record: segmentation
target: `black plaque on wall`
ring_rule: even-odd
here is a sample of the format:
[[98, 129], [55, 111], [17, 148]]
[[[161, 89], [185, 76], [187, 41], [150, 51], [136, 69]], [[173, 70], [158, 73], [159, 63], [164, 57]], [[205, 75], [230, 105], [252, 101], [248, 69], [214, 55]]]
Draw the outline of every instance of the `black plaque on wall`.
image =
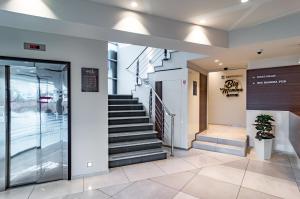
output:
[[99, 92], [99, 69], [95, 68], [82, 68], [81, 71], [81, 84], [82, 92]]
[[197, 81], [193, 81], [193, 96], [197, 96], [197, 92], [198, 88], [197, 85]]

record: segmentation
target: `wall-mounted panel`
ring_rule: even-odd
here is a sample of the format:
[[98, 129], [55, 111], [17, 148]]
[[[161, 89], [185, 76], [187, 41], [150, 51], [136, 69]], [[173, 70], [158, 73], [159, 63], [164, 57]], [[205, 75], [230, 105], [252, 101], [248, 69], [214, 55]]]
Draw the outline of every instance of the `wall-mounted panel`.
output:
[[271, 110], [290, 111], [300, 116], [300, 66], [287, 66], [285, 67], [267, 68], [261, 69], [247, 70], [247, 110]]

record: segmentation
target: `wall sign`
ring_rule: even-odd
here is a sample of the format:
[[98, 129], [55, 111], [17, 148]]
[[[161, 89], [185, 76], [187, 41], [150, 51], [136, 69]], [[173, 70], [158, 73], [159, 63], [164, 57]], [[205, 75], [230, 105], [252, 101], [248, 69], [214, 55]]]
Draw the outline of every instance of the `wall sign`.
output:
[[197, 96], [197, 92], [198, 88], [197, 85], [197, 81], [193, 81], [193, 96]]
[[81, 82], [82, 92], [99, 92], [99, 69], [95, 68], [82, 68], [81, 71]]
[[222, 94], [227, 96], [228, 97], [238, 97], [240, 92], [244, 91], [243, 90], [242, 85], [240, 81], [236, 79], [227, 79], [224, 84], [224, 87], [222, 88], [220, 88], [220, 90], [222, 93]]
[[247, 110], [275, 110], [290, 111], [296, 114], [300, 115], [300, 66], [286, 66], [284, 67], [268, 68], [248, 70], [247, 73]]
[[24, 45], [24, 49], [27, 50], [43, 51], [46, 51], [46, 45], [44, 44], [30, 43], [26, 43], [25, 41]]

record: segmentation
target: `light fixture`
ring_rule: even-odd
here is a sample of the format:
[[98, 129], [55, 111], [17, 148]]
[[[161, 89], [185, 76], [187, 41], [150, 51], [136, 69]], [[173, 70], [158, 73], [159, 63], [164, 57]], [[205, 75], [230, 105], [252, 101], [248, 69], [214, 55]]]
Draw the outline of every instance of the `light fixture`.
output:
[[223, 65], [223, 64], [222, 62], [217, 65], [221, 66]]
[[138, 7], [138, 3], [136, 1], [132, 1], [130, 5], [131, 5], [132, 8], [134, 8]]
[[202, 25], [206, 24], [207, 21], [205, 19], [201, 19], [203, 20], [200, 20], [200, 25]]
[[93, 163], [91, 162], [87, 162], [87, 167], [92, 167], [93, 165]]
[[300, 64], [300, 59], [299, 57], [298, 63]]
[[220, 61], [217, 59], [215, 59], [214, 62], [217, 63]]
[[241, 3], [246, 3], [250, 0], [241, 0]]

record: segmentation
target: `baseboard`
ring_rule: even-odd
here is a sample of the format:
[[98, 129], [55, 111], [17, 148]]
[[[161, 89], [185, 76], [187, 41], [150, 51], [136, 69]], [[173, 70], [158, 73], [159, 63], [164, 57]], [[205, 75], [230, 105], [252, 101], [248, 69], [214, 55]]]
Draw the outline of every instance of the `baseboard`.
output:
[[[192, 147], [187, 148], [189, 149], [178, 147], [174, 147], [174, 149], [185, 150], [186, 151], [191, 149]], [[171, 148], [171, 146], [169, 145], [161, 145], [164, 147]]]
[[109, 169], [107, 169], [107, 170], [99, 172], [97, 172], [86, 174], [72, 176], [71, 179], [73, 180], [82, 178], [89, 177], [97, 176], [107, 174], [109, 173]]

